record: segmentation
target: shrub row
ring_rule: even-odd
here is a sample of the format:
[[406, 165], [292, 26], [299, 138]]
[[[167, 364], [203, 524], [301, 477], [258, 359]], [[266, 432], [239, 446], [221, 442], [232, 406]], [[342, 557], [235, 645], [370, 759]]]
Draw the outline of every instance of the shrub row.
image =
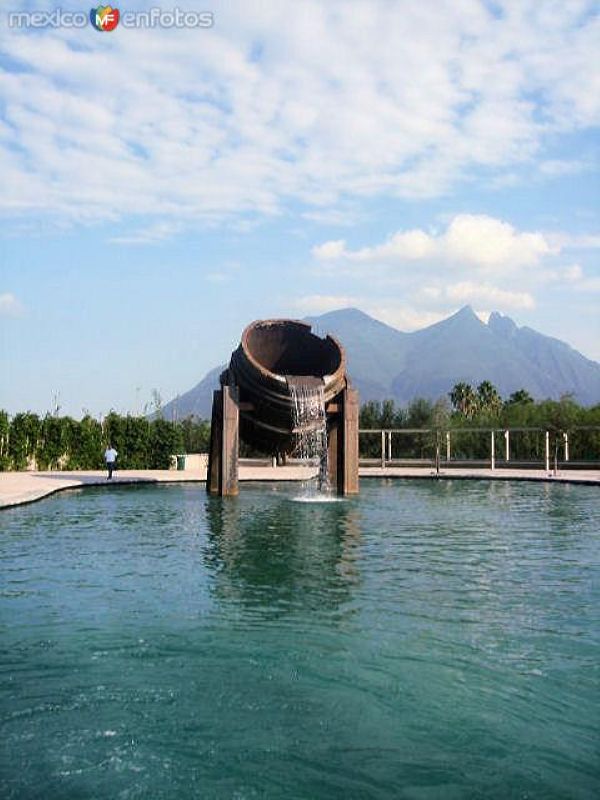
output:
[[132, 415], [122, 416], [112, 412], [101, 422], [87, 414], [80, 421], [67, 416], [48, 415], [42, 418], [32, 413], [20, 413], [10, 418], [6, 412], [0, 410], [0, 470], [24, 470], [30, 468], [44, 469], [85, 470], [101, 469], [104, 465], [103, 452], [109, 441], [119, 453], [118, 464], [121, 469], [164, 469], [169, 467], [172, 455], [178, 453], [207, 451], [210, 433], [209, 423], [192, 418], [176, 422], [170, 422], [161, 418], [149, 419]]

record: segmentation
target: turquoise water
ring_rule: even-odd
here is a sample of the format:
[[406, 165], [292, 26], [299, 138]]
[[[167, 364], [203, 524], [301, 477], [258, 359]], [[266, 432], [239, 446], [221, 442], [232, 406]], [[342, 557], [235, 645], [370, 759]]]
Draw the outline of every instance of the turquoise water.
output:
[[238, 499], [208, 499], [199, 486], [112, 488], [63, 494], [0, 514], [1, 593], [0, 598], [0, 798], [410, 798], [416, 800], [467, 798], [591, 798], [600, 796], [599, 685], [599, 493], [595, 487], [520, 483], [363, 481], [359, 498], [333, 504], [294, 504], [295, 486], [244, 486]]

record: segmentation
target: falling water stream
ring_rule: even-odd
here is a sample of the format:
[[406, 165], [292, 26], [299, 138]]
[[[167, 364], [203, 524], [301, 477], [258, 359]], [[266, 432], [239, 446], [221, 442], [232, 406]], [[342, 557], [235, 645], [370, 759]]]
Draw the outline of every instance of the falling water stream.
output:
[[294, 407], [294, 432], [296, 439], [295, 456], [304, 463], [318, 468], [317, 478], [304, 483], [302, 495], [299, 499], [306, 501], [310, 499], [321, 500], [331, 498], [331, 488], [329, 478], [326, 416], [324, 390], [322, 382], [317, 382], [313, 379], [287, 378]]

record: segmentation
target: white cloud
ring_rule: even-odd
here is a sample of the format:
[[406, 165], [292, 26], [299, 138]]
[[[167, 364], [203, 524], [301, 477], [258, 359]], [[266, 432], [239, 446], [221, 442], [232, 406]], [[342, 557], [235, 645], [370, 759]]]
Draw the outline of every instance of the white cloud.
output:
[[389, 240], [382, 244], [374, 247], [367, 247], [352, 253], [345, 253], [346, 256], [352, 260], [365, 262], [399, 260], [421, 260], [434, 256], [436, 252], [435, 238], [418, 229], [395, 233]]
[[[488, 283], [469, 280], [465, 280], [445, 285], [441, 283], [425, 286], [416, 293], [415, 298], [421, 302], [445, 308], [467, 305], [473, 305], [477, 308], [500, 310], [533, 309], [536, 304], [533, 295], [528, 291], [521, 291], [515, 288], [509, 289], [502, 288]], [[490, 311], [481, 311], [482, 319]]]
[[562, 274], [561, 277], [568, 282], [575, 283], [579, 281], [583, 278], [583, 270], [579, 264], [573, 264], [573, 265], [566, 267], [562, 270]]
[[509, 223], [483, 215], [459, 215], [453, 219], [442, 240], [442, 246], [446, 255], [450, 260], [490, 269], [499, 268], [512, 268], [535, 265], [545, 256], [552, 254], [553, 250], [549, 243], [541, 233], [518, 232]]
[[328, 209], [305, 212], [302, 214], [302, 218], [315, 222], [322, 225], [331, 226], [347, 227], [356, 223], [357, 217], [355, 212], [339, 209]]
[[600, 292], [600, 277], [589, 277], [583, 279], [575, 284], [575, 288], [579, 291], [583, 292], [592, 293]]
[[331, 260], [335, 260], [349, 256], [346, 250], [346, 244], [344, 240], [333, 240], [317, 246], [312, 249], [312, 253], [315, 258], [326, 261]]
[[446, 287], [444, 294], [448, 299], [462, 304], [483, 303], [497, 310], [514, 309], [531, 309], [535, 307], [535, 301], [531, 294], [524, 292], [519, 292], [506, 290], [486, 284], [480, 284], [469, 281], [465, 281]]
[[11, 293], [0, 293], [0, 317], [16, 317], [21, 316], [24, 312], [24, 308], [20, 301]]
[[356, 297], [340, 295], [329, 295], [316, 294], [300, 297], [294, 303], [294, 307], [303, 313], [308, 314], [319, 314], [342, 308], [356, 306], [359, 302]]
[[565, 289], [568, 288], [584, 291], [586, 290], [595, 291], [600, 278], [592, 276], [577, 263], [567, 266], [562, 266], [552, 269], [547, 269], [543, 271], [541, 276], [545, 282], [555, 284]]
[[[544, 151], [548, 140], [596, 125], [600, 120], [597, 60], [600, 21], [591, 14], [592, 2], [544, 4], [534, 0], [508, 4], [497, 17], [477, 0], [457, 0], [453, 4], [375, 1], [347, 6], [335, 2], [265, 3], [236, 0], [220, 5], [211, 30], [129, 30], [106, 36], [71, 30], [47, 30], [38, 36], [1, 27], [2, 46], [12, 67], [0, 73], [5, 112], [0, 127], [0, 170], [4, 180], [0, 208], [5, 214], [51, 214], [77, 223], [125, 219], [133, 213], [198, 226], [250, 212], [258, 216], [278, 214], [288, 204], [316, 213], [347, 199], [383, 195], [412, 198], [441, 196], [467, 175], [474, 181], [482, 168], [486, 183], [538, 158], [545, 173], [557, 174], [573, 167]], [[407, 252], [428, 242], [409, 238], [390, 244]]]
[[573, 235], [563, 234], [561, 238], [562, 244], [565, 247], [573, 249], [596, 249], [600, 248], [600, 234], [593, 234]]
[[168, 239], [177, 232], [181, 230], [181, 226], [175, 223], [167, 222], [158, 222], [153, 225], [135, 230], [128, 234], [109, 239], [111, 243], [120, 244], [143, 245], [148, 244], [155, 244]]
[[428, 311], [409, 306], [402, 304], [381, 303], [374, 301], [361, 306], [368, 313], [377, 319], [386, 323], [400, 330], [407, 332], [420, 329], [436, 323], [447, 317], [449, 313]]
[[549, 177], [559, 177], [565, 175], [577, 174], [591, 168], [591, 165], [582, 160], [551, 159], [540, 162], [539, 169], [542, 174]]
[[512, 270], [520, 267], [537, 265], [544, 257], [554, 254], [557, 250], [544, 235], [538, 232], [520, 232], [507, 222], [483, 215], [461, 214], [452, 219], [443, 233], [429, 233], [418, 229], [395, 233], [381, 244], [352, 251], [347, 249], [344, 240], [326, 242], [313, 248], [312, 254], [319, 260], [345, 259], [350, 262], [362, 262], [375, 264], [381, 262], [426, 261], [475, 267], [488, 272]]

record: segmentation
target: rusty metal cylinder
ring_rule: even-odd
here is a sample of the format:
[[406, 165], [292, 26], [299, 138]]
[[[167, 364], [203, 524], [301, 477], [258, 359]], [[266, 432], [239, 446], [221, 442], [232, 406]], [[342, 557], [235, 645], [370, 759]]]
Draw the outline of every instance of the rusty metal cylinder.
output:
[[240, 344], [232, 355], [229, 368], [222, 376], [222, 382], [237, 385], [239, 390], [241, 435], [243, 439], [264, 450], [290, 452], [294, 444], [294, 403], [290, 386], [300, 383], [322, 386], [326, 405], [347, 386], [345, 350], [331, 334], [322, 338], [312, 332], [310, 324], [288, 319], [256, 321], [247, 326], [242, 335]]

